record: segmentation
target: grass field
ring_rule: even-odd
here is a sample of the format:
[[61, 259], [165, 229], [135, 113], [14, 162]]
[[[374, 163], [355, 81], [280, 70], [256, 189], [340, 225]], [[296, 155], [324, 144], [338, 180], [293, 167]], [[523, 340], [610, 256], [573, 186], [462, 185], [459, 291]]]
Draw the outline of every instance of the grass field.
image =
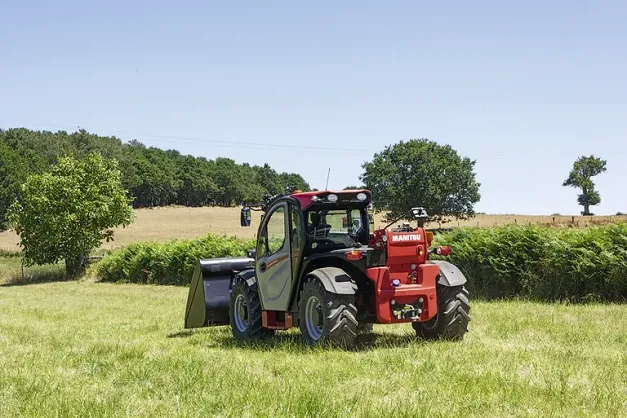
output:
[[[207, 207], [201, 208], [165, 207], [153, 209], [140, 209], [134, 211], [136, 216], [135, 222], [126, 228], [119, 228], [115, 230], [115, 241], [103, 244], [102, 249], [111, 249], [121, 247], [137, 241], [166, 241], [176, 238], [193, 238], [212, 233], [232, 235], [249, 238], [255, 236], [260, 218], [260, 212], [252, 212], [252, 226], [247, 228], [240, 227], [240, 208], [229, 208]], [[528, 223], [543, 224], [568, 225], [572, 222], [572, 217], [566, 216], [558, 217], [546, 216], [501, 215], [478, 215], [474, 218], [466, 221], [455, 221], [441, 225], [445, 227], [474, 226], [486, 227], [514, 223], [523, 224]], [[11, 231], [0, 232], [0, 250], [11, 251], [18, 251], [18, 237]], [[620, 220], [627, 221], [627, 217], [609, 216], [604, 217], [596, 216], [594, 217], [575, 217], [575, 226], [585, 226], [591, 223], [604, 223]], [[375, 225], [378, 227], [385, 226], [378, 214]], [[438, 224], [426, 225], [431, 228], [438, 228]]]
[[415, 342], [408, 326], [375, 326], [375, 333], [361, 336], [359, 350], [348, 352], [336, 349], [307, 350], [300, 345], [298, 331], [286, 332], [256, 347], [234, 343], [227, 327], [186, 331], [182, 327], [187, 288], [67, 282], [0, 287], [0, 416], [191, 416], [323, 416], [370, 417], [497, 416], [588, 416], [611, 417], [627, 416], [627, 305], [550, 305], [520, 302], [473, 302], [471, 330], [464, 342]]
[[16, 285], [55, 281], [62, 280], [65, 274], [64, 266], [62, 264], [56, 265], [49, 265], [25, 267], [22, 268], [21, 259], [17, 254], [13, 256], [0, 256], [0, 285], [5, 284]]

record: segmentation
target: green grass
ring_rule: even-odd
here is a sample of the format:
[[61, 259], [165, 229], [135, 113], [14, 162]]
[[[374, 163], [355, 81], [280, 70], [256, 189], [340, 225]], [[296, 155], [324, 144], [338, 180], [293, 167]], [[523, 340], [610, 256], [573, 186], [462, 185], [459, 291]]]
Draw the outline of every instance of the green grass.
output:
[[19, 253], [0, 253], [0, 285], [21, 285], [37, 283], [59, 281], [64, 280], [65, 272], [63, 264], [24, 267], [23, 269], [21, 263], [22, 260]]
[[187, 289], [183, 287], [64, 282], [0, 287], [0, 416], [268, 416], [424, 417], [443, 416], [627, 416], [627, 305], [566, 305], [519, 302], [473, 302], [471, 330], [463, 342], [417, 342], [412, 338], [409, 326], [375, 326], [375, 333], [360, 337], [360, 349], [348, 353], [339, 349], [307, 349], [300, 345], [298, 332], [290, 331], [257, 346], [236, 344], [226, 327], [188, 331], [182, 328]]

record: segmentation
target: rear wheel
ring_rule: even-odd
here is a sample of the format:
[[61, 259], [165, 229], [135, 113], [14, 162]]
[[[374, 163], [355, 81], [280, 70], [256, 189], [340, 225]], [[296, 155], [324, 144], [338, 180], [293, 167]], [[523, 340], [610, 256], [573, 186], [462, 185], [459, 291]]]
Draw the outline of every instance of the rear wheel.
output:
[[262, 327], [262, 314], [261, 305], [256, 285], [249, 286], [245, 280], [241, 279], [236, 279], [233, 285], [231, 294], [229, 312], [230, 320], [233, 336], [238, 340], [245, 340], [253, 338], [272, 335], [273, 331]]
[[318, 279], [313, 278], [305, 283], [301, 292], [299, 304], [299, 325], [304, 343], [313, 346], [324, 342], [328, 342], [348, 348], [354, 346], [358, 323], [356, 319], [357, 310], [354, 301], [354, 295], [339, 295], [328, 292]]
[[426, 322], [415, 322], [411, 324], [416, 332], [417, 337], [427, 339], [462, 340], [465, 334], [468, 330], [468, 324], [470, 320], [470, 313], [469, 294], [464, 286], [449, 287], [438, 285], [437, 289], [438, 305], [438, 312], [435, 317]]

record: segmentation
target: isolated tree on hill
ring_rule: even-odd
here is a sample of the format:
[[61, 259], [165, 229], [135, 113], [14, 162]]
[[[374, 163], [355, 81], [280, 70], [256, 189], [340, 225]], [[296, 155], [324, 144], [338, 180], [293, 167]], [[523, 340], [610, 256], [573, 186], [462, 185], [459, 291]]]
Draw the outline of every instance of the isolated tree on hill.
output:
[[110, 241], [114, 235], [111, 228], [121, 225], [126, 226], [132, 221], [132, 211], [129, 199], [121, 184], [121, 176], [116, 160], [107, 160], [98, 154], [87, 154], [84, 160], [77, 160], [73, 156], [61, 158], [49, 173], [30, 176], [22, 186], [20, 199], [14, 202], [9, 210], [8, 217], [10, 224], [20, 237], [20, 244], [23, 248], [22, 256], [26, 265], [56, 263], [64, 259], [67, 276], [74, 276], [80, 273], [84, 267], [85, 257], [93, 250], [99, 247], [103, 239]]
[[[394, 145], [386, 147], [382, 152], [375, 154], [373, 160], [362, 165], [365, 171], [360, 178], [366, 187], [373, 192], [374, 206], [389, 211], [387, 218], [391, 220], [404, 214], [413, 207], [420, 206], [424, 207], [432, 220], [443, 221], [445, 216], [464, 219], [475, 214], [472, 206], [480, 200], [479, 185], [475, 178], [474, 167], [475, 161], [460, 157], [454, 149], [447, 145], [443, 146], [427, 139], [413, 139], [406, 142], [402, 141]], [[411, 214], [405, 219], [412, 219]]]
[[568, 186], [581, 189], [582, 193], [578, 195], [578, 203], [585, 208], [581, 215], [590, 216], [590, 206], [594, 206], [601, 203], [601, 199], [599, 194], [595, 189], [595, 185], [591, 178], [608, 170], [606, 167], [607, 162], [591, 155], [590, 157], [582, 156], [575, 161], [568, 178], [563, 182], [563, 186]]

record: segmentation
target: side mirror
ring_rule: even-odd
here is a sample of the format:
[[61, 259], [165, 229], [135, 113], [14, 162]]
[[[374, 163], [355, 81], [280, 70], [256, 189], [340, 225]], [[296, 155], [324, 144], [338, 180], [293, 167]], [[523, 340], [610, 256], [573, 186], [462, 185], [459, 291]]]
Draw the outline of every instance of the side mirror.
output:
[[251, 211], [249, 207], [245, 206], [241, 209], [240, 219], [240, 223], [242, 227], [249, 227], [251, 224]]

